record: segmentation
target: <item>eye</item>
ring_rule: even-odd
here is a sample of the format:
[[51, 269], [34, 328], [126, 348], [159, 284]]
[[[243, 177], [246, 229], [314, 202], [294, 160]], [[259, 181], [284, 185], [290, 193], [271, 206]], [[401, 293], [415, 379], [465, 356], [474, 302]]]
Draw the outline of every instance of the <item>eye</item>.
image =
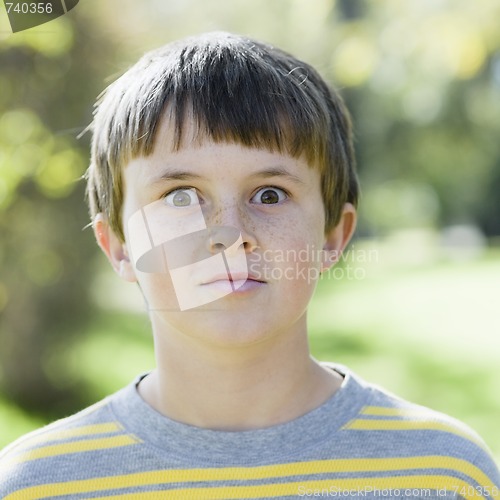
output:
[[164, 199], [165, 204], [175, 207], [187, 207], [199, 204], [199, 200], [195, 189], [191, 188], [179, 188], [172, 191], [165, 196]]
[[288, 197], [287, 193], [283, 190], [279, 188], [273, 187], [266, 187], [258, 190], [255, 195], [251, 198], [251, 202], [259, 204], [275, 204], [279, 203], [283, 201]]

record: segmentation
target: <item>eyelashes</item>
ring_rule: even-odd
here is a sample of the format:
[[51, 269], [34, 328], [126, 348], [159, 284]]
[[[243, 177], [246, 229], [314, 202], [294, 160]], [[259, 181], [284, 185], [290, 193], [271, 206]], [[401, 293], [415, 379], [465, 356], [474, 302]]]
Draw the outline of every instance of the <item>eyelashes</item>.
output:
[[286, 200], [289, 196], [287, 192], [283, 189], [273, 186], [265, 186], [267, 187], [260, 188], [250, 200], [252, 203], [259, 204], [277, 204], [282, 202]]

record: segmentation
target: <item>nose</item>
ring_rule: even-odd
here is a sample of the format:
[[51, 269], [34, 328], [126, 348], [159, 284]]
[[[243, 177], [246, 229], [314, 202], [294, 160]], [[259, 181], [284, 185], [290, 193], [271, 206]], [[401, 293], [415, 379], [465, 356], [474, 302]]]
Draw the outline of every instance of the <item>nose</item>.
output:
[[[207, 218], [207, 226], [209, 233], [208, 244], [211, 254], [230, 249], [242, 249], [247, 253], [255, 250], [258, 246], [257, 239], [253, 232], [248, 229], [248, 220], [246, 224], [242, 223], [246, 218], [234, 204], [230, 204], [222, 209], [218, 210], [213, 219]], [[239, 245], [235, 246], [237, 241], [239, 241]]]
[[252, 251], [257, 248], [257, 242], [254, 236], [248, 232], [236, 227], [230, 226], [210, 226], [207, 228], [209, 233], [208, 242], [207, 242], [210, 253], [214, 254], [223, 251], [229, 250], [233, 252], [244, 250], [247, 253]]

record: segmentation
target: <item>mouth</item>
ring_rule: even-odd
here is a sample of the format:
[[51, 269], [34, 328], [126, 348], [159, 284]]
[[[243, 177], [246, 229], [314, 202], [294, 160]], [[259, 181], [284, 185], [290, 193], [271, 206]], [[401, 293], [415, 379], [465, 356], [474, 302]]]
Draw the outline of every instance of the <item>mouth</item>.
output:
[[266, 284], [266, 282], [252, 275], [242, 274], [237, 273], [232, 275], [217, 275], [205, 280], [201, 283], [201, 286], [218, 289], [221, 288], [233, 293], [243, 292], [253, 290], [261, 286]]
[[203, 280], [200, 284], [202, 285], [206, 285], [222, 281], [222, 282], [239, 283], [248, 281], [252, 281], [260, 283], [265, 283], [265, 281], [260, 279], [256, 276], [245, 273], [237, 273], [231, 274], [230, 273], [226, 274], [216, 275], [209, 278]]

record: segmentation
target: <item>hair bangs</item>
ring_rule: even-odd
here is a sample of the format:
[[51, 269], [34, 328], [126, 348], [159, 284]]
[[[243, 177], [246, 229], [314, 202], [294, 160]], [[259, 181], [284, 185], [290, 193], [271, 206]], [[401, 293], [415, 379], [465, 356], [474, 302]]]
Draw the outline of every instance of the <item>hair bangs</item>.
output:
[[[151, 61], [147, 71], [153, 78], [149, 79], [146, 73], [138, 81], [135, 75], [126, 86], [116, 110], [109, 134], [121, 147], [108, 149], [113, 156], [112, 160], [123, 163], [134, 157], [152, 153], [161, 118], [168, 116], [175, 128], [174, 150], [181, 149], [185, 141], [186, 120], [192, 120], [197, 132], [197, 139], [201, 141], [207, 138], [217, 143], [228, 142], [285, 153], [295, 157], [304, 155], [310, 164], [322, 164], [326, 154], [329, 115], [319, 99], [314, 99], [308, 86], [308, 70], [303, 67], [277, 65], [275, 61], [267, 61], [263, 54], [236, 51], [233, 47], [214, 45], [203, 50], [185, 49], [170, 55], [169, 59], [176, 58], [177, 64], [163, 60], [164, 69], [155, 67]], [[171, 71], [172, 66], [180, 66], [183, 70]]]

